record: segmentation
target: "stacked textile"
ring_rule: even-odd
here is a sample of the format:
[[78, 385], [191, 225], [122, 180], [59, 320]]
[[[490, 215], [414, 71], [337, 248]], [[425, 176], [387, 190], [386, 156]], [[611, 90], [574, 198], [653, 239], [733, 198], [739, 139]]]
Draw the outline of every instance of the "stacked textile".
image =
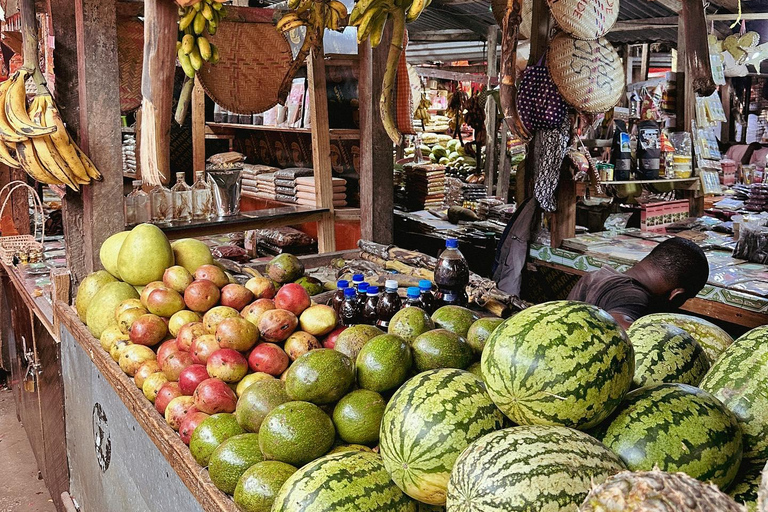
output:
[[750, 186], [749, 197], [744, 203], [745, 208], [750, 211], [760, 212], [763, 211], [768, 211], [768, 184], [762, 183], [755, 183]]
[[445, 200], [445, 166], [436, 164], [408, 164], [404, 166], [405, 174], [405, 182], [406, 206], [412, 210], [419, 210], [434, 207], [441, 207]]
[[446, 199], [445, 201], [448, 206], [462, 206], [468, 203], [474, 203], [487, 198], [486, 186], [482, 183], [466, 183], [462, 180], [458, 178], [446, 178], [446, 179]]
[[[303, 177], [296, 178], [296, 194], [297, 204], [305, 206], [316, 207], [318, 206], [316, 199], [316, 189], [315, 176]], [[346, 180], [339, 178], [332, 178], [333, 190], [333, 207], [343, 207], [347, 206], [346, 195]]]
[[[263, 165], [242, 164], [243, 169], [241, 174], [242, 178], [242, 190], [245, 195], [258, 196], [260, 175], [274, 174], [278, 169], [274, 167]], [[274, 196], [269, 198], [274, 200]], [[265, 178], [261, 178], [262, 182]]]

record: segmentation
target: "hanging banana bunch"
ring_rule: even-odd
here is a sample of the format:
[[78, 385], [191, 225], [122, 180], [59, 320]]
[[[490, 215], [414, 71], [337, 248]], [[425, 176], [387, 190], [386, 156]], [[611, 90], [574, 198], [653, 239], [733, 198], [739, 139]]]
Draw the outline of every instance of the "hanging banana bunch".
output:
[[214, 0], [202, 0], [194, 4], [179, 8], [179, 31], [181, 39], [177, 43], [177, 58], [187, 77], [193, 78], [195, 74], [202, 66], [204, 61], [215, 65], [219, 60], [219, 51], [215, 44], [210, 43], [205, 34], [215, 35], [221, 20], [224, 16], [223, 4]]
[[342, 32], [346, 26], [346, 20], [348, 13], [346, 6], [338, 0], [289, 0], [288, 6], [290, 10], [279, 20], [276, 26], [277, 30], [284, 34], [300, 27], [306, 27], [306, 34], [302, 45], [297, 55], [293, 60], [281, 84], [278, 94], [278, 101], [284, 105], [290, 91], [294, 77], [309, 55], [311, 50], [318, 48], [322, 45], [322, 37], [325, 29]]
[[429, 110], [431, 106], [431, 102], [423, 92], [418, 106], [414, 115], [414, 119], [420, 120], [423, 131], [426, 131], [426, 124], [431, 121], [431, 116]]
[[467, 93], [460, 89], [457, 89], [454, 93], [450, 95], [447, 107], [446, 113], [450, 120], [449, 124], [454, 138], [458, 138], [463, 147], [464, 145], [462, 137], [461, 128], [465, 121], [464, 120], [465, 105], [468, 99]]
[[393, 33], [390, 45], [380, 101], [380, 114], [385, 128], [392, 141], [397, 145], [401, 144], [403, 137], [397, 127], [394, 115], [393, 95], [398, 64], [403, 51], [405, 35], [405, 24], [415, 21], [432, 0], [359, 0], [355, 5], [350, 16], [349, 24], [358, 27], [358, 44], [370, 38], [371, 46], [375, 48], [380, 44], [387, 21], [391, 18], [393, 25]]

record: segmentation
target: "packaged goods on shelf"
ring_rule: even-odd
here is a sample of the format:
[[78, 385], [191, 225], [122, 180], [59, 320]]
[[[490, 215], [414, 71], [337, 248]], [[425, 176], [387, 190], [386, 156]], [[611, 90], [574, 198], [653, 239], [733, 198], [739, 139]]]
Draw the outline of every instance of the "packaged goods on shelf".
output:
[[[300, 177], [296, 178], [296, 201], [299, 205], [306, 206], [317, 207], [315, 177]], [[333, 194], [333, 207], [342, 207], [347, 206], [346, 193], [346, 180], [339, 178], [332, 178]]]

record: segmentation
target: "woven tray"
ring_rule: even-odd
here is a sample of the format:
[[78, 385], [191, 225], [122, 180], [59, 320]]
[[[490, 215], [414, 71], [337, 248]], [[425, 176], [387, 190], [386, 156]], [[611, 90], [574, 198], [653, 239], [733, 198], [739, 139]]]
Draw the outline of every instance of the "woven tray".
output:
[[618, 54], [609, 42], [603, 38], [593, 41], [579, 40], [561, 32], [550, 43], [548, 62], [552, 78], [564, 99], [580, 112], [593, 114], [606, 112], [617, 104], [625, 88], [625, 77], [621, 61]]
[[215, 35], [210, 37], [211, 42], [218, 46], [221, 60], [215, 65], [206, 64], [198, 71], [198, 75], [207, 94], [218, 104], [230, 112], [241, 114], [256, 114], [264, 112], [277, 104], [277, 91], [290, 65], [292, 58], [290, 47], [285, 37], [276, 30], [273, 24], [260, 22], [256, 23], [222, 21]]
[[142, 99], [141, 88], [143, 57], [143, 23], [137, 19], [127, 18], [117, 18], [117, 44], [120, 87], [120, 109], [122, 113], [130, 112], [140, 107]]
[[619, 0], [547, 0], [553, 17], [564, 31], [578, 39], [589, 40], [595, 40], [607, 34], [617, 20], [619, 12]]

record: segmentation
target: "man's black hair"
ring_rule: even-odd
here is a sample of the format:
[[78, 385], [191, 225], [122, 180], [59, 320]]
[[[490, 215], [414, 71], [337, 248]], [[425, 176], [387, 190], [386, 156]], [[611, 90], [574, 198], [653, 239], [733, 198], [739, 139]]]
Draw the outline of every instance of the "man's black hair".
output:
[[660, 271], [662, 275], [677, 287], [684, 288], [689, 295], [694, 296], [703, 288], [707, 281], [709, 274], [709, 265], [703, 250], [696, 244], [690, 240], [678, 237], [674, 237], [663, 242], [656, 246], [646, 258], [656, 268]]

